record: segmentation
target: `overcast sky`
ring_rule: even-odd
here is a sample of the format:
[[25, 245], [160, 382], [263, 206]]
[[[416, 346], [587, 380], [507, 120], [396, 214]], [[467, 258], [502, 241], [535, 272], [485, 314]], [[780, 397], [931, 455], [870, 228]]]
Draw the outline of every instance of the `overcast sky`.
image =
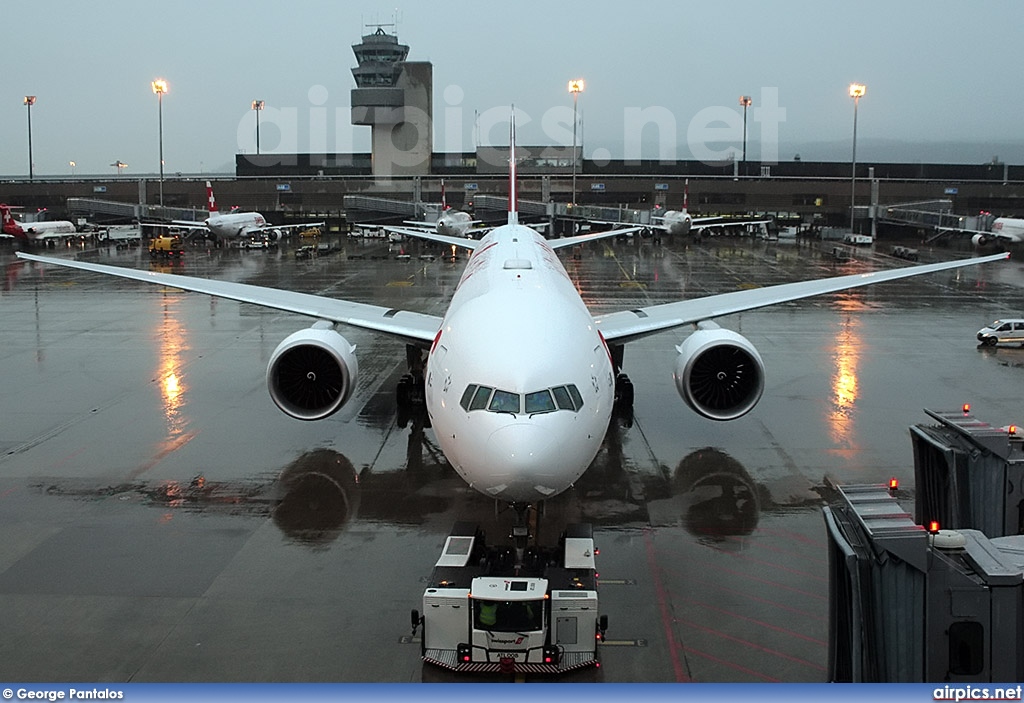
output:
[[[965, 160], [983, 162], [995, 155], [1017, 164], [1004, 145], [1023, 142], [1024, 91], [1019, 45], [1024, 12], [1021, 0], [805, 0], [693, 2], [519, 1], [506, 3], [437, 0], [397, 6], [399, 41], [410, 46], [409, 60], [433, 62], [435, 151], [473, 150], [478, 137], [482, 144], [507, 144], [507, 125], [496, 121], [514, 103], [519, 113], [519, 141], [525, 144], [571, 144], [572, 100], [565, 86], [569, 78], [584, 77], [587, 89], [579, 98], [585, 157], [636, 157], [642, 133], [646, 156], [696, 157], [742, 146], [740, 94], [750, 95], [748, 158], [792, 159], [794, 149], [808, 150], [801, 158], [815, 159], [815, 143], [850, 144], [854, 119], [849, 83], [867, 84], [858, 109], [858, 159], [892, 160], [885, 141], [925, 143], [919, 161], [930, 161], [927, 143], [969, 142], [978, 147]], [[233, 171], [234, 154], [256, 151], [252, 99], [267, 101], [261, 120], [261, 151], [367, 151], [370, 128], [349, 125], [352, 49], [371, 23], [392, 23], [397, 4], [319, 0], [178, 0], [174, 2], [34, 0], [4, 4], [0, 99], [0, 174], [19, 176], [28, 172], [26, 95], [38, 96], [31, 113], [35, 172], [38, 176], [77, 173], [112, 173], [115, 159], [129, 164], [127, 174], [158, 171], [158, 103], [149, 82], [161, 76], [171, 85], [162, 102], [165, 172]]]

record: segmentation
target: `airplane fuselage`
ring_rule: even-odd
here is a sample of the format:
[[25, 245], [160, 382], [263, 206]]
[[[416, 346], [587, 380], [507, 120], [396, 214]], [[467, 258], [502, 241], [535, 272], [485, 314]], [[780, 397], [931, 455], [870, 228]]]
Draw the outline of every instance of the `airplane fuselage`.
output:
[[452, 236], [465, 237], [472, 224], [472, 217], [467, 213], [456, 210], [445, 210], [439, 218], [436, 224], [436, 232], [443, 235]]
[[692, 225], [692, 218], [685, 210], [680, 211], [668, 210], [663, 216], [663, 223], [669, 234], [676, 235], [685, 235], [689, 233]]
[[993, 222], [992, 228], [992, 232], [1003, 238], [1015, 243], [1019, 243], [1024, 241], [1024, 219], [1000, 217]]
[[259, 212], [237, 212], [224, 214], [213, 214], [204, 223], [217, 238], [230, 239], [246, 236], [251, 232], [267, 227], [266, 219]]
[[531, 502], [551, 497], [571, 487], [596, 456], [609, 424], [614, 396], [614, 374], [609, 352], [590, 314], [553, 250], [538, 233], [522, 225], [505, 225], [486, 234], [470, 258], [428, 358], [425, 381], [426, 405], [438, 442], [460, 476], [482, 494], [509, 502]]

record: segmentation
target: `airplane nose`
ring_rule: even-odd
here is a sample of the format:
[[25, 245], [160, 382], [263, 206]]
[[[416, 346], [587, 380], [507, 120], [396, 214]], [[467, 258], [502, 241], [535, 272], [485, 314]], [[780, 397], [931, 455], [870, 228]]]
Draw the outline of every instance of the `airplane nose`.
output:
[[488, 454], [493, 473], [506, 486], [505, 493], [509, 495], [518, 494], [521, 499], [542, 498], [565, 489], [557, 479], [557, 456], [558, 448], [554, 434], [548, 430], [532, 424], [519, 423], [507, 426], [493, 432], [488, 439]]

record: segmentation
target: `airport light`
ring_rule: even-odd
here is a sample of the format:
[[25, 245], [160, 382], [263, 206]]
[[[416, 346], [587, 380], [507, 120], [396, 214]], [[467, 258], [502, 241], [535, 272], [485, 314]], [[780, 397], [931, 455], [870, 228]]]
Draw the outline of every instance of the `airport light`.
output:
[[74, 176], [75, 174], [76, 161], [72, 160], [68, 162], [71, 170], [71, 175]]
[[849, 87], [849, 94], [854, 100], [853, 142], [852, 145], [852, 165], [851, 188], [851, 205], [850, 220], [851, 234], [854, 230], [854, 207], [856, 191], [856, 146], [857, 124], [857, 110], [859, 103], [859, 99], [865, 95], [866, 89], [866, 85], [853, 83]]
[[33, 166], [32, 132], [31, 124], [31, 107], [36, 103], [36, 96], [33, 95], [29, 96], [24, 96], [23, 101], [27, 108], [28, 126], [28, 147], [29, 169], [29, 181], [33, 180], [34, 175]]
[[265, 108], [265, 101], [261, 100], [253, 100], [251, 106], [256, 116], [256, 151], [258, 156], [260, 153], [259, 121], [259, 113]]
[[164, 203], [163, 193], [164, 175], [164, 162], [163, 151], [162, 128], [162, 97], [168, 90], [168, 85], [165, 79], [158, 79], [151, 82], [153, 92], [158, 95], [159, 135], [159, 155], [160, 163], [159, 170], [160, 174], [159, 189], [159, 196], [160, 206], [163, 207]]
[[573, 95], [573, 112], [574, 116], [573, 129], [572, 170], [572, 192], [571, 204], [574, 208], [576, 204], [576, 186], [577, 164], [577, 112], [578, 94], [584, 90], [586, 82], [582, 79], [573, 79], [568, 82], [568, 89]]
[[739, 103], [743, 108], [744, 119], [743, 126], [743, 151], [742, 160], [743, 166], [742, 171], [742, 175], [747, 176], [747, 170], [746, 166], [747, 154], [747, 109], [752, 105], [752, 100], [750, 96], [744, 96], [739, 97]]
[[114, 163], [110, 164], [113, 168], [114, 166], [117, 170], [117, 175], [120, 176], [123, 168], [125, 168], [129, 165], [117, 159]]

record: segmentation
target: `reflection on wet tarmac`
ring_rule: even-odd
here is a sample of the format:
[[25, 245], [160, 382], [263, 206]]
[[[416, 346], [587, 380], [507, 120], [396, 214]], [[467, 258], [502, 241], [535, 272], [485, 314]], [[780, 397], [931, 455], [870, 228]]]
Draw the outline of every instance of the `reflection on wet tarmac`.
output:
[[832, 396], [830, 410], [828, 416], [833, 442], [844, 448], [853, 448], [853, 416], [858, 395], [858, 370], [863, 342], [859, 330], [861, 322], [859, 316], [845, 315], [841, 323], [841, 327], [833, 337], [835, 345], [831, 351], [831, 356], [834, 366], [831, 381]]
[[672, 477], [672, 493], [683, 498], [679, 503], [683, 510], [682, 521], [685, 528], [693, 535], [703, 540], [720, 542], [729, 537], [751, 534], [757, 526], [760, 514], [760, 498], [752, 477], [740, 463], [721, 450], [709, 447], [695, 451], [681, 460]]

